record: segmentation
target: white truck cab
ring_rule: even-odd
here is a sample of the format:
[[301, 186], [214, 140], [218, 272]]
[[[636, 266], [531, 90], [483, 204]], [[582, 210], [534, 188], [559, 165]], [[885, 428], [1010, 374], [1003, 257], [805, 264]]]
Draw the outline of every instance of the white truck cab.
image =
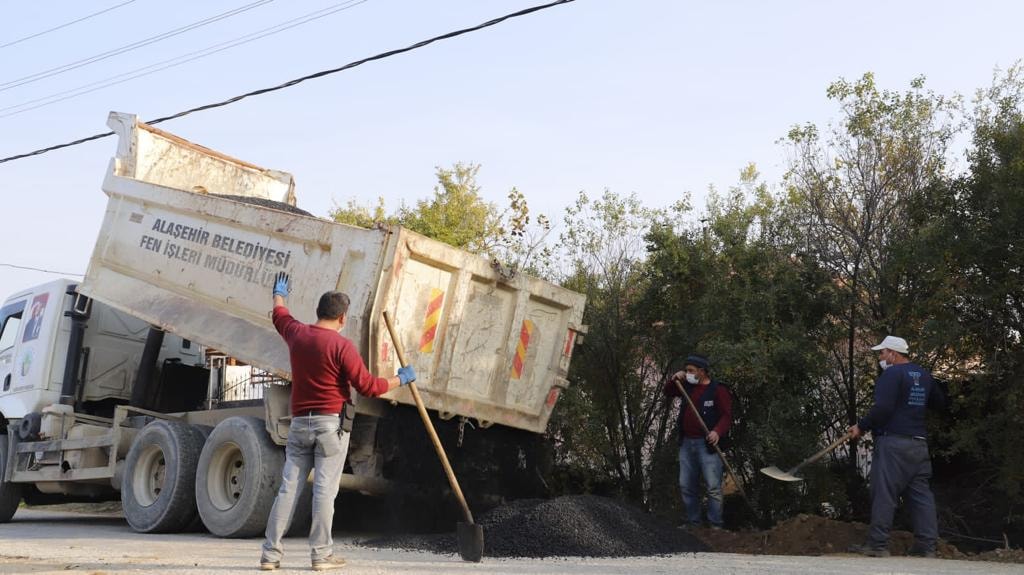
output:
[[[132, 387], [150, 325], [145, 322], [103, 304], [83, 298], [74, 291], [78, 283], [65, 279], [59, 279], [15, 294], [7, 299], [0, 308], [0, 419], [20, 419], [34, 412], [41, 412], [46, 406], [62, 403], [61, 393], [66, 379], [71, 377], [78, 392], [77, 396], [63, 399], [66, 404], [94, 406], [91, 411], [108, 412], [118, 403], [126, 403], [131, 399]], [[187, 364], [203, 364], [202, 349], [191, 342], [169, 335], [164, 341], [158, 365], [171, 358]], [[76, 316], [84, 325], [81, 342], [73, 341], [73, 326]], [[76, 303], [80, 309], [75, 313]]]

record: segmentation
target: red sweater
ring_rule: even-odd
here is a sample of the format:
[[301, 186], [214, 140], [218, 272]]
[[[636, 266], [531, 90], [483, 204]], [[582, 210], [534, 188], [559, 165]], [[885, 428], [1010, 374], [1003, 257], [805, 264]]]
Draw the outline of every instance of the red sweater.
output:
[[[732, 421], [732, 398], [725, 386], [719, 384], [716, 390], [714, 401], [719, 412], [719, 419], [714, 428], [709, 428], [709, 431], [716, 431], [720, 437], [724, 437], [730, 428]], [[692, 438], [703, 438], [705, 435], [697, 417], [684, 399], [681, 406], [682, 424], [682, 431], [683, 437]], [[707, 389], [708, 385], [692, 385], [690, 393], [690, 398], [699, 410], [701, 398]], [[665, 385], [664, 392], [667, 396], [675, 397], [682, 396], [675, 381], [668, 380]]]
[[289, 348], [292, 371], [291, 402], [291, 415], [296, 416], [307, 415], [312, 411], [327, 413], [340, 413], [343, 403], [351, 398], [351, 386], [364, 395], [375, 397], [387, 392], [388, 380], [370, 374], [353, 343], [333, 330], [303, 323], [295, 319], [285, 306], [275, 306], [273, 310], [273, 323]]

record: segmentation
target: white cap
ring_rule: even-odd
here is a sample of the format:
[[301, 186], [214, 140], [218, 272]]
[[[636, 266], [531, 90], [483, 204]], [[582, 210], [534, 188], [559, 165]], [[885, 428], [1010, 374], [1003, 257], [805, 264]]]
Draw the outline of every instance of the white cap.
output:
[[881, 343], [871, 348], [872, 350], [877, 351], [888, 349], [902, 354], [906, 354], [909, 352], [908, 345], [905, 339], [889, 335], [885, 337]]

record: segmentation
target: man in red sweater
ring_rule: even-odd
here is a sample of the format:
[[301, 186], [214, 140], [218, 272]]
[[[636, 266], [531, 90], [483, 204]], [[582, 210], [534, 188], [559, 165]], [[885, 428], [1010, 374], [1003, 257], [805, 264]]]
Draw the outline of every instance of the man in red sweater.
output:
[[723, 524], [723, 496], [722, 492], [723, 462], [713, 448], [728, 431], [732, 422], [732, 399], [726, 387], [710, 377], [709, 359], [700, 355], [690, 355], [685, 359], [684, 370], [674, 373], [665, 384], [664, 393], [672, 397], [680, 397], [679, 383], [683, 387], [700, 414], [709, 431], [706, 435], [692, 408], [684, 401], [680, 408], [679, 430], [680, 434], [679, 463], [680, 469], [679, 480], [686, 516], [682, 526], [686, 528], [699, 526], [701, 521], [700, 488], [701, 476], [706, 484], [708, 498], [707, 519], [712, 528], [721, 528]]
[[313, 571], [340, 568], [346, 562], [333, 554], [332, 528], [334, 505], [348, 449], [349, 432], [342, 428], [343, 405], [350, 404], [351, 388], [366, 396], [378, 396], [415, 380], [415, 374], [411, 366], [399, 368], [397, 376], [389, 378], [375, 377], [369, 373], [354, 344], [339, 333], [345, 323], [350, 300], [346, 294], [334, 291], [322, 294], [317, 309], [317, 323], [305, 324], [293, 318], [284, 304], [289, 291], [289, 276], [282, 272], [277, 275], [273, 293], [273, 323], [289, 348], [292, 372], [290, 424], [282, 482], [269, 517], [260, 565], [261, 570], [278, 570], [283, 555], [282, 538], [288, 529], [298, 500], [310, 471], [314, 469], [312, 522], [309, 537]]

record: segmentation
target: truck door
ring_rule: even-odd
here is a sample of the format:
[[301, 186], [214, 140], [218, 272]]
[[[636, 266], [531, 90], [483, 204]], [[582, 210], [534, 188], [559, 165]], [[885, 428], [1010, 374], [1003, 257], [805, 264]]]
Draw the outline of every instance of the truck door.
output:
[[26, 301], [15, 301], [0, 308], [0, 394], [9, 392], [11, 388], [15, 355], [15, 348], [21, 329], [23, 311], [26, 305]]

